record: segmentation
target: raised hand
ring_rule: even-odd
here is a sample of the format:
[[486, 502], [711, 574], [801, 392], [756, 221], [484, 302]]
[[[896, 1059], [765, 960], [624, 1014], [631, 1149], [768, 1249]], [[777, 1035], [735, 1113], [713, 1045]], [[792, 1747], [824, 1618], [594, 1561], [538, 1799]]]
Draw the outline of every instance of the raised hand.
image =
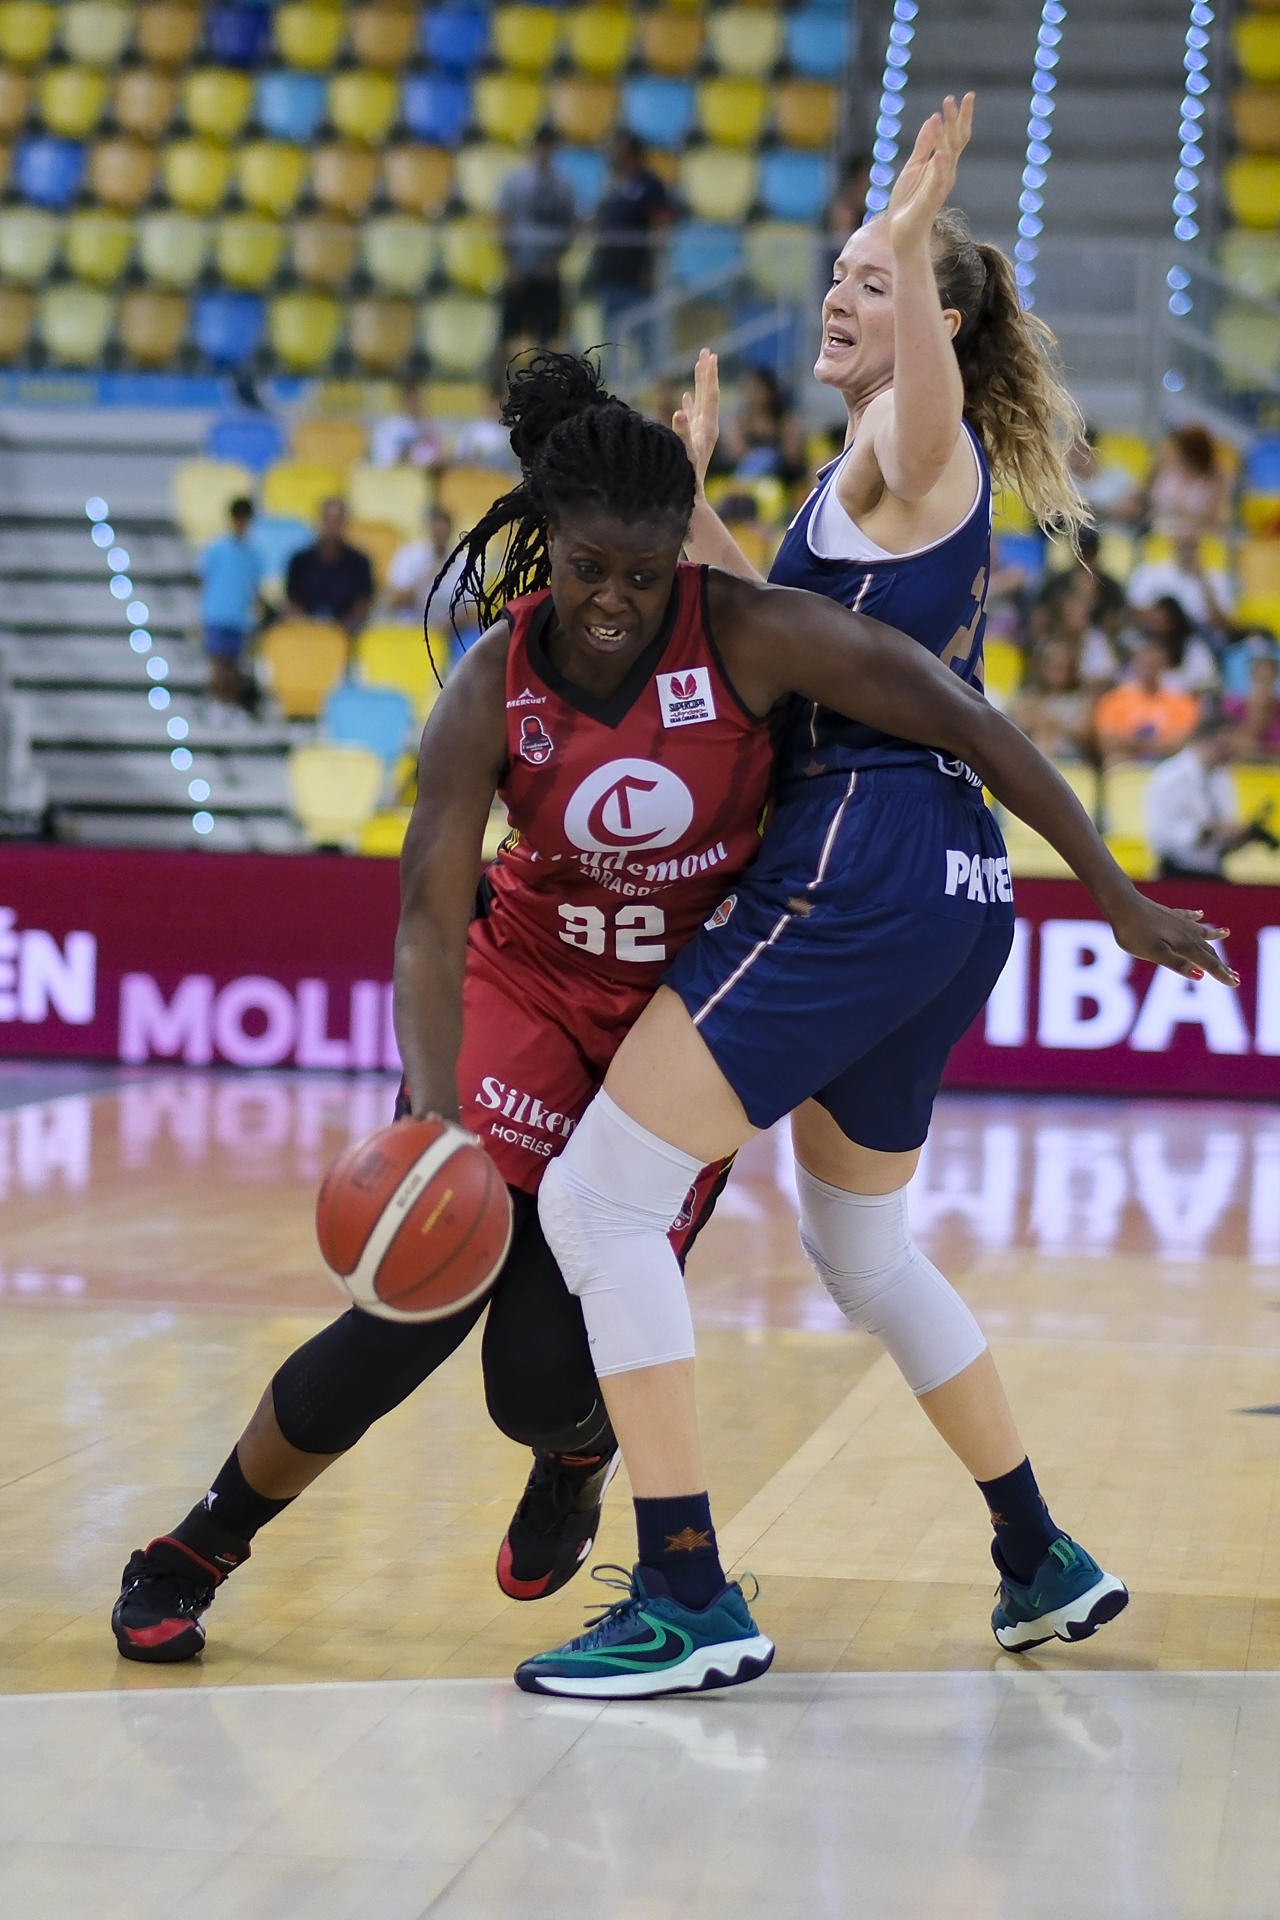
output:
[[971, 92], [964, 95], [958, 107], [954, 97], [946, 96], [940, 113], [932, 114], [921, 127], [911, 154], [897, 176], [885, 211], [892, 247], [904, 250], [928, 240], [933, 222], [954, 187], [960, 156], [970, 140], [975, 95]]
[[718, 438], [719, 385], [717, 354], [704, 347], [700, 352], [695, 366], [693, 395], [684, 392], [681, 407], [673, 414], [672, 427], [684, 442], [695, 471], [698, 487], [702, 487]]
[[1112, 922], [1112, 931], [1120, 947], [1134, 957], [1159, 964], [1190, 978], [1201, 978], [1205, 972], [1228, 986], [1239, 987], [1239, 977], [1209, 942], [1226, 939], [1230, 929], [1204, 926], [1202, 912], [1164, 906], [1136, 891], [1124, 914]]

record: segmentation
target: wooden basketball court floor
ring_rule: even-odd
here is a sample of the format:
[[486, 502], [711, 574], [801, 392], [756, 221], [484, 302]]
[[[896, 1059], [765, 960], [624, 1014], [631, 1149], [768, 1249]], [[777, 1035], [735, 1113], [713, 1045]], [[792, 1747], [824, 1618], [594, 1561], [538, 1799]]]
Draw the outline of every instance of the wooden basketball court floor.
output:
[[[206, 1487], [278, 1360], [338, 1306], [314, 1249], [310, 1211], [321, 1170], [344, 1142], [382, 1121], [391, 1092], [385, 1079], [0, 1068], [0, 1914], [204, 1920], [489, 1920], [661, 1920], [715, 1914], [953, 1920], [1111, 1915], [1276, 1920], [1280, 1898], [1280, 1114], [1264, 1106], [949, 1096], [914, 1193], [918, 1238], [961, 1288], [988, 1330], [1055, 1517], [1131, 1584], [1130, 1610], [1089, 1644], [1010, 1657], [991, 1639], [988, 1534], [978, 1497], [878, 1350], [850, 1334], [804, 1266], [796, 1240], [785, 1132], [749, 1149], [691, 1267], [711, 1484], [727, 1561], [760, 1577], [759, 1618], [780, 1644], [774, 1671], [751, 1688], [703, 1699], [605, 1706], [529, 1699], [509, 1683], [514, 1661], [575, 1631], [600, 1590], [584, 1578], [534, 1607], [507, 1602], [492, 1580], [492, 1560], [527, 1465], [483, 1417], [474, 1342], [271, 1527], [212, 1609], [204, 1661], [167, 1670], [118, 1662], [107, 1619], [127, 1552], [174, 1523]], [[594, 1562], [631, 1559], [625, 1480], [611, 1493]]]

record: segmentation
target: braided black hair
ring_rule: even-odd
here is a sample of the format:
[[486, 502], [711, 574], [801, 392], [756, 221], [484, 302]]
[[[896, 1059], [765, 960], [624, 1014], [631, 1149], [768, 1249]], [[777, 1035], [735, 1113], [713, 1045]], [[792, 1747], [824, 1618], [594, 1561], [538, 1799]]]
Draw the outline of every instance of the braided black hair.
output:
[[[551, 578], [546, 533], [565, 513], [590, 507], [626, 522], [667, 518], [683, 532], [693, 510], [695, 475], [682, 440], [669, 428], [649, 420], [605, 389], [599, 364], [587, 357], [540, 350], [511, 369], [501, 419], [521, 467], [521, 477], [455, 545], [434, 581], [428, 603], [459, 554], [466, 563], [450, 600], [450, 616], [457, 634], [459, 607], [471, 606], [480, 629], [491, 625], [509, 599], [546, 588]], [[501, 567], [495, 576], [486, 579], [486, 549], [505, 531], [507, 538]]]

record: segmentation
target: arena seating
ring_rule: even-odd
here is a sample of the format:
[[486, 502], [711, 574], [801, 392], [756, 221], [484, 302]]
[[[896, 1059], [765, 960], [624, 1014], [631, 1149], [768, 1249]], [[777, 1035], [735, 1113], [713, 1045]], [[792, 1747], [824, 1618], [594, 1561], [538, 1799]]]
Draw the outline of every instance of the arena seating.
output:
[[[379, 373], [410, 359], [430, 372], [469, 376], [483, 370], [495, 331], [492, 307], [502, 268], [494, 231], [494, 205], [504, 178], [538, 124], [549, 118], [565, 143], [562, 164], [584, 217], [590, 217], [606, 174], [600, 148], [615, 125], [630, 125], [652, 148], [688, 208], [672, 252], [678, 284], [699, 278], [740, 259], [754, 224], [813, 222], [828, 193], [839, 84], [850, 51], [848, 8], [760, 5], [470, 4], [416, 8], [400, 0], [39, 0], [0, 3], [0, 140], [12, 144], [10, 202], [0, 232], [0, 362]], [[731, 249], [717, 236], [701, 277], [695, 272], [707, 222], [739, 228]], [[391, 219], [451, 216], [439, 242]]]
[[[1237, 148], [1222, 172], [1225, 207], [1231, 222], [1218, 243], [1218, 266], [1244, 292], [1272, 302], [1280, 300], [1280, 10], [1262, 0], [1250, 0], [1232, 23], [1231, 38], [1236, 80], [1230, 98], [1230, 124]], [[1227, 378], [1232, 387], [1247, 392], [1255, 383], [1249, 368], [1280, 377], [1280, 320], [1243, 301], [1227, 303], [1214, 320], [1214, 335], [1219, 347], [1236, 360], [1228, 363]]]

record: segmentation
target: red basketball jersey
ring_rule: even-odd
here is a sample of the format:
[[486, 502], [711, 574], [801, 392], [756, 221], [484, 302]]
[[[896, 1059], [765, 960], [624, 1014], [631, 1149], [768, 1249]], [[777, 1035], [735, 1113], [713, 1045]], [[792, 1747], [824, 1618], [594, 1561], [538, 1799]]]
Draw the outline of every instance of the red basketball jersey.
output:
[[716, 907], [755, 853], [773, 772], [771, 728], [744, 709], [723, 671], [704, 611], [706, 568], [681, 564], [663, 626], [612, 697], [602, 701], [563, 679], [543, 645], [554, 613], [549, 591], [514, 601], [506, 680], [509, 763], [500, 789], [513, 830], [489, 873], [494, 897], [486, 930], [495, 945], [559, 973], [650, 991], [679, 949]]

